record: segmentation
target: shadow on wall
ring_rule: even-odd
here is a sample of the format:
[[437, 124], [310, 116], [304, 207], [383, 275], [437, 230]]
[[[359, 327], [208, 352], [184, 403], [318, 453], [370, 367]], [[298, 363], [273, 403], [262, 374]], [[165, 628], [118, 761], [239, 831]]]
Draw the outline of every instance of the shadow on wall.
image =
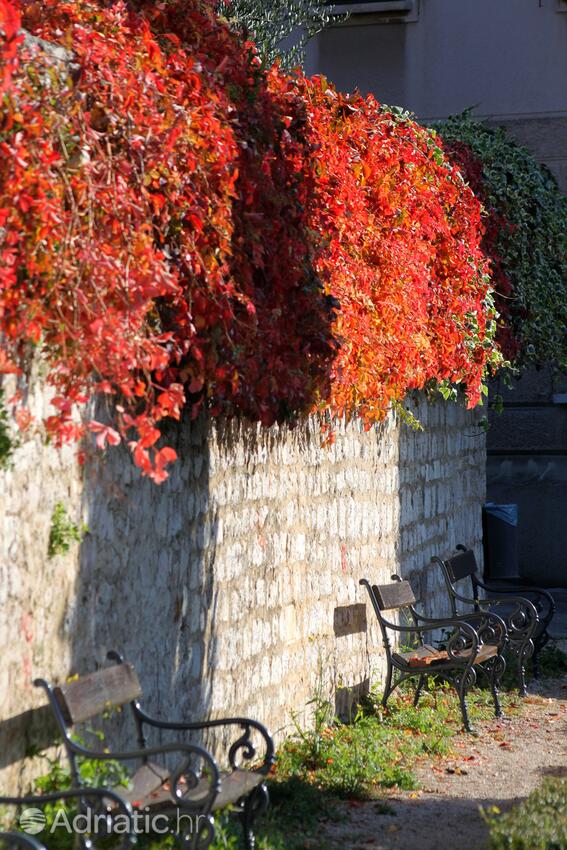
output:
[[[368, 635], [367, 608], [366, 603], [356, 603], [346, 606], [338, 606], [333, 613], [333, 631], [335, 638], [345, 638], [351, 635]], [[336, 687], [334, 702], [334, 714], [342, 719], [347, 720], [351, 717], [358, 703], [369, 694], [371, 686], [370, 679], [367, 677], [353, 685]]]
[[474, 548], [478, 561], [482, 564], [482, 539], [481, 508], [486, 494], [486, 433], [478, 424], [481, 414], [474, 410], [467, 412], [462, 398], [458, 404], [435, 401], [428, 404], [421, 399], [411, 410], [420, 421], [427, 423], [425, 430], [416, 432], [406, 427], [400, 428], [399, 467], [399, 532], [396, 539], [396, 558], [399, 574], [410, 582], [418, 603], [418, 609], [429, 616], [438, 617], [449, 615], [451, 611], [440, 568], [430, 562], [431, 556], [447, 557], [460, 542]]
[[[107, 663], [106, 652], [116, 650], [135, 666], [143, 688], [145, 708], [154, 715], [166, 719], [206, 717], [209, 708], [217, 642], [211, 629], [217, 604], [213, 583], [217, 521], [209, 506], [209, 466], [208, 443], [209, 425], [203, 418], [195, 422], [186, 421], [166, 435], [167, 442], [175, 448], [180, 459], [172, 466], [170, 478], [158, 487], [148, 479], [142, 479], [123, 449], [110, 453], [87, 472], [84, 496], [89, 531], [81, 547], [72, 629], [72, 672], [83, 674]], [[123, 712], [114, 723], [113, 742], [123, 746], [136, 745], [129, 712]]]
[[[13, 683], [15, 691], [24, 678], [17, 713], [11, 706], [0, 724], [0, 770], [7, 767], [10, 784], [18, 777], [27, 788], [30, 774], [48, 768], [35, 763], [17, 766], [23, 758], [51, 747], [59, 738], [48, 706], [28, 707], [43, 700], [29, 682], [35, 676], [53, 677], [89, 673], [107, 664], [107, 651], [116, 650], [135, 665], [144, 691], [144, 703], [150, 713], [170, 719], [196, 718], [208, 716], [218, 645], [213, 627], [219, 598], [213, 582], [218, 520], [209, 498], [209, 425], [204, 418], [194, 422], [187, 421], [164, 436], [180, 455], [167, 481], [159, 487], [141, 476], [123, 447], [89, 459], [84, 471], [81, 513], [89, 529], [78, 550], [53, 563], [42, 554], [33, 593], [25, 601], [26, 585], [16, 588], [21, 607], [39, 605], [32, 595], [37, 591], [43, 600], [58, 592], [55, 586], [59, 580], [62, 605], [49, 607], [45, 614], [48, 631], [43, 638], [50, 646], [61, 645], [61, 657], [54, 663], [50, 656], [42, 657], [42, 637], [33, 635], [37, 656]], [[124, 749], [137, 747], [128, 711], [110, 717], [109, 742]], [[40, 472], [44, 503], [40, 506], [48, 519], [50, 494], [44, 491], [54, 482]], [[18, 647], [25, 646], [29, 637], [19, 631], [13, 638]], [[27, 518], [22, 521], [20, 535], [27, 531]], [[67, 470], [62, 466], [60, 475], [63, 480]]]

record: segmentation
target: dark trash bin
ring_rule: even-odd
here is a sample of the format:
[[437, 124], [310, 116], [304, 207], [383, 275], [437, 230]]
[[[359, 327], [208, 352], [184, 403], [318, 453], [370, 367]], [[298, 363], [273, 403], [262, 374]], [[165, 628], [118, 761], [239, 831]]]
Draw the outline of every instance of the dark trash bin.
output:
[[484, 575], [486, 579], [494, 580], [519, 576], [518, 531], [518, 504], [498, 504], [490, 502], [483, 505], [483, 532], [484, 560], [485, 564]]

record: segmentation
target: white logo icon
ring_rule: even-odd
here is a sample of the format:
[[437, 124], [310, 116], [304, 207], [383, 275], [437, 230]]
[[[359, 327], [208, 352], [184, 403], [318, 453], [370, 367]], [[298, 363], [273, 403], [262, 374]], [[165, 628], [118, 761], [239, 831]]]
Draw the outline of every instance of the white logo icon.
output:
[[44, 828], [46, 824], [46, 818], [42, 810], [35, 808], [27, 808], [22, 811], [19, 819], [19, 823], [22, 830], [26, 833], [33, 835], [40, 833]]

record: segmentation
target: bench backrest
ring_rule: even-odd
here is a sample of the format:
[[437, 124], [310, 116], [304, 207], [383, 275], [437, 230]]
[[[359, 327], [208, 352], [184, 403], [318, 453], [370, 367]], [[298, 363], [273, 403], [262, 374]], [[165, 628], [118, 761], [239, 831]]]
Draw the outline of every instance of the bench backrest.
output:
[[384, 611], [400, 609], [409, 607], [412, 619], [415, 624], [415, 618], [413, 606], [416, 601], [413, 591], [409, 582], [400, 580], [386, 585], [371, 585], [365, 578], [359, 582], [366, 587], [374, 610], [376, 614], [381, 632], [388, 662], [391, 663], [392, 648], [389, 637], [388, 630], [393, 624], [382, 615]]
[[453, 583], [464, 578], [471, 577], [477, 575], [478, 567], [473, 549], [467, 549], [460, 551], [444, 562], [449, 576]]
[[66, 723], [68, 726], [88, 720], [103, 713], [108, 708], [122, 705], [137, 699], [143, 693], [136, 673], [132, 665], [128, 663], [121, 663], [100, 670], [92, 674], [71, 680], [65, 684], [54, 689], [54, 693]]
[[458, 590], [455, 586], [458, 582], [464, 579], [470, 579], [470, 590], [474, 599], [477, 593], [478, 567], [474, 551], [459, 544], [455, 553], [449, 559], [442, 559], [437, 556], [431, 558], [432, 563], [436, 563], [441, 567], [448, 594], [453, 616], [457, 616], [459, 612], [457, 601], [458, 595], [470, 597], [471, 594]]
[[401, 581], [385, 585], [373, 585], [372, 589], [379, 607], [381, 611], [397, 609], [414, 604], [416, 600], [410, 584], [406, 581]]

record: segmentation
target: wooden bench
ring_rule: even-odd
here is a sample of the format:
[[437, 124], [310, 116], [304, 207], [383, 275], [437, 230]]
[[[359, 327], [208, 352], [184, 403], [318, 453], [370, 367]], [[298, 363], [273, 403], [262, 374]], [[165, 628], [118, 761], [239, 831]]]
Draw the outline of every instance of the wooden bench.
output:
[[[27, 809], [41, 810], [44, 805], [54, 802], [77, 800], [79, 807], [78, 811], [85, 814], [89, 811], [105, 816], [109, 806], [123, 818], [119, 833], [113, 842], [113, 850], [130, 850], [136, 843], [136, 832], [132, 808], [120, 795], [108, 789], [92, 788], [78, 788], [37, 795], [10, 797], [0, 796], [0, 806], [10, 805], [20, 808], [20, 815]], [[4, 848], [30, 850], [48, 850], [43, 842], [50, 843], [45, 829], [33, 835], [25, 832], [0, 832], [0, 850]], [[94, 850], [96, 835], [90, 836], [86, 832], [80, 836], [81, 846], [87, 850]], [[108, 837], [108, 833], [98, 835], [104, 843]]]
[[[467, 610], [485, 610], [495, 612], [506, 622], [509, 638], [509, 649], [515, 658], [520, 695], [525, 696], [527, 692], [525, 680], [525, 663], [533, 655], [534, 672], [537, 676], [537, 656], [549, 639], [547, 630], [555, 610], [555, 604], [552, 596], [542, 588], [524, 586], [512, 579], [489, 584], [481, 580], [474, 552], [460, 544], [455, 554], [444, 560], [436, 556], [431, 560], [442, 568], [452, 612], [457, 615], [459, 602], [467, 606]], [[460, 581], [470, 581], [470, 596], [459, 592], [457, 588]]]
[[[366, 587], [380, 626], [387, 662], [386, 679], [382, 703], [385, 707], [392, 691], [402, 683], [414, 677], [418, 678], [413, 705], [418, 706], [420, 694], [428, 676], [439, 676], [449, 681], [458, 692], [464, 728], [472, 732], [466, 702], [466, 693], [476, 682], [476, 668], [488, 673], [494, 702], [495, 716], [501, 716], [498, 690], [501, 677], [505, 669], [505, 662], [502, 653], [507, 641], [506, 626], [498, 616], [485, 612], [475, 613], [476, 629], [467, 619], [459, 617], [436, 619], [424, 617], [415, 608], [415, 597], [409, 583], [393, 576], [394, 582], [386, 585], [373, 585], [364, 578], [359, 583]], [[440, 650], [424, 642], [425, 635], [437, 630], [448, 630], [444, 648]], [[394, 650], [390, 641], [390, 631], [405, 636], [406, 642], [413, 641], [417, 646], [406, 651]], [[406, 623], [389, 621], [384, 616], [384, 611], [397, 611], [401, 619], [406, 618]]]
[[[265, 778], [275, 760], [273, 741], [267, 729], [258, 721], [240, 717], [193, 722], [175, 721], [153, 718], [142, 707], [139, 701], [142, 691], [134, 667], [112, 651], [107, 658], [115, 664], [89, 675], [69, 681], [58, 687], [53, 687], [40, 678], [34, 684], [45, 689], [66, 749], [74, 782], [77, 787], [83, 786], [76, 759], [113, 760], [139, 762], [127, 787], [113, 789], [136, 809], [173, 816], [180, 813], [186, 818], [179, 818], [189, 832], [183, 833], [184, 846], [202, 850], [210, 845], [214, 837], [214, 812], [228, 805], [233, 806], [242, 823], [246, 850], [254, 850], [253, 821], [267, 808], [268, 800]], [[137, 742], [137, 748], [122, 752], [90, 749], [75, 740], [69, 733], [73, 726], [103, 715], [111, 708], [129, 704]], [[227, 755], [227, 769], [220, 770], [214, 757], [204, 747], [189, 740], [191, 734], [220, 727], [233, 737]], [[149, 728], [171, 731], [184, 737], [174, 742], [151, 747], [147, 745], [146, 733]], [[179, 760], [172, 769], [164, 762], [175, 755]], [[260, 744], [263, 751], [259, 756], [256, 749]]]

